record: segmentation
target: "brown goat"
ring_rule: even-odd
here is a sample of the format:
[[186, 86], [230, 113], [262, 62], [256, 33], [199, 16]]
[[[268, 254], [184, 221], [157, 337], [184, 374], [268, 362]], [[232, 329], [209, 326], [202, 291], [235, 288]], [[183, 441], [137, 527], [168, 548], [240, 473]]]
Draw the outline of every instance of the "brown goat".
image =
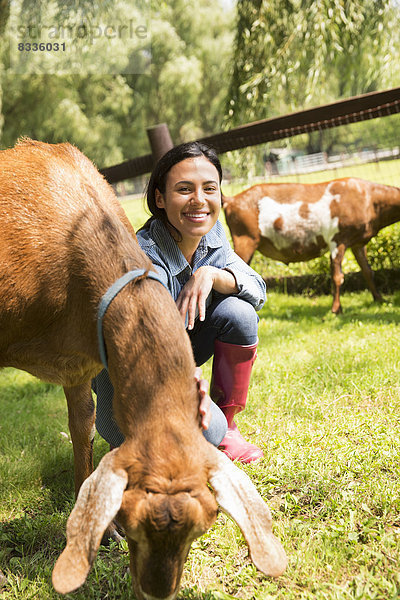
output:
[[110, 303], [103, 322], [103, 334], [108, 356], [108, 369], [115, 393], [114, 402], [115, 418], [127, 441], [104, 457], [92, 473], [92, 443], [94, 435], [94, 406], [89, 382], [102, 368], [96, 331], [96, 319], [100, 300], [113, 283], [129, 270], [154, 268], [137, 243], [136, 235], [110, 187], [87, 158], [69, 144], [51, 145], [25, 139], [14, 148], [0, 152], [0, 330], [0, 367], [10, 366], [22, 369], [44, 380], [63, 385], [67, 399], [70, 431], [73, 444], [77, 500], [67, 524], [67, 544], [53, 570], [53, 584], [59, 593], [69, 593], [85, 582], [104, 532], [115, 516], [126, 532], [129, 544], [133, 586], [137, 600], [176, 598], [183, 565], [193, 539], [205, 532], [215, 521], [218, 503], [238, 522], [249, 545], [253, 562], [266, 574], [276, 576], [284, 571], [287, 557], [271, 530], [271, 518], [268, 508], [246, 475], [203, 438], [199, 424], [197, 388], [194, 377], [195, 365], [188, 336], [170, 293], [159, 283], [145, 276], [126, 286]]
[[232, 197], [223, 197], [223, 205], [227, 223], [230, 230], [235, 251], [245, 261], [249, 264], [256, 249], [267, 257], [285, 263], [309, 261], [329, 251], [333, 284], [333, 313], [341, 313], [340, 288], [344, 279], [341, 266], [346, 248], [351, 248], [374, 299], [378, 301], [383, 300], [373, 281], [373, 273], [367, 261], [365, 245], [383, 228], [400, 220], [400, 189], [355, 178], [345, 178], [317, 184], [273, 183], [256, 185]]

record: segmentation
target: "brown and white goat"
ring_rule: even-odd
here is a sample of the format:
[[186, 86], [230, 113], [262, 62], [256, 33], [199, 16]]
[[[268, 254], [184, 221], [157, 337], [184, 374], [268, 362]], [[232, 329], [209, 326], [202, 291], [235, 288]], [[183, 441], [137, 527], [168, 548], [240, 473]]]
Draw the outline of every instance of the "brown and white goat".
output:
[[365, 246], [382, 228], [400, 220], [400, 189], [356, 178], [344, 178], [321, 183], [310, 184], [288, 183], [270, 183], [256, 185], [232, 197], [223, 197], [223, 205], [227, 223], [231, 233], [235, 252], [249, 264], [256, 249], [268, 258], [286, 263], [308, 261], [329, 251], [330, 255], [333, 286], [333, 298], [332, 313], [342, 312], [340, 301], [340, 288], [343, 282], [342, 262], [346, 249], [350, 247], [359, 265], [374, 299], [378, 301], [383, 300], [373, 281], [373, 273], [368, 263]]
[[197, 387], [194, 378], [195, 366], [190, 343], [172, 297], [160, 283], [146, 277], [126, 286], [112, 301], [102, 322], [110, 376], [115, 391], [113, 412], [126, 441], [102, 459], [94, 473], [92, 466], [92, 444], [94, 433], [94, 407], [90, 386], [91, 378], [102, 369], [96, 332], [96, 317], [100, 300], [114, 281], [133, 268], [154, 268], [140, 248], [132, 228], [109, 185], [86, 157], [70, 144], [50, 145], [25, 139], [14, 148], [0, 152], [0, 367], [11, 366], [27, 371], [41, 379], [63, 385], [67, 399], [70, 431], [73, 444], [77, 500], [67, 524], [67, 545], [52, 571], [55, 590], [66, 594], [84, 583], [97, 552], [103, 533], [115, 516], [126, 532], [129, 546], [133, 586], [137, 599], [175, 599], [184, 563], [192, 541], [212, 526], [217, 514], [217, 503], [238, 522], [249, 545], [253, 562], [267, 575], [278, 576], [286, 568], [286, 555], [271, 530], [271, 513], [247, 476], [203, 438], [199, 424]]

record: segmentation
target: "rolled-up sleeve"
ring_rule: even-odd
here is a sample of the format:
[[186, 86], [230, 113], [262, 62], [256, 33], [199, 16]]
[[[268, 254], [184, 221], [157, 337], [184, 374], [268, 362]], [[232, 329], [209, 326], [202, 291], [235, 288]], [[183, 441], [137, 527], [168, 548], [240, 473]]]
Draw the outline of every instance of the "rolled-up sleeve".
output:
[[224, 248], [227, 257], [227, 261], [225, 269], [231, 272], [235, 277], [239, 291], [236, 295], [246, 301], [252, 304], [256, 311], [260, 310], [266, 301], [266, 285], [261, 276], [257, 273], [238, 256], [232, 249], [227, 240], [224, 243]]
[[201, 239], [195, 254], [195, 262], [193, 266], [189, 264], [164, 224], [155, 219], [148, 229], [140, 230], [137, 234], [138, 242], [143, 250], [152, 261], [155, 268], [162, 278], [175, 301], [183, 287], [190, 278], [193, 272], [200, 267], [209, 265], [230, 271], [235, 277], [239, 291], [235, 295], [250, 303], [257, 310], [261, 309], [266, 299], [266, 286], [264, 280], [234, 252], [227, 238], [221, 222], [217, 221], [212, 230]]

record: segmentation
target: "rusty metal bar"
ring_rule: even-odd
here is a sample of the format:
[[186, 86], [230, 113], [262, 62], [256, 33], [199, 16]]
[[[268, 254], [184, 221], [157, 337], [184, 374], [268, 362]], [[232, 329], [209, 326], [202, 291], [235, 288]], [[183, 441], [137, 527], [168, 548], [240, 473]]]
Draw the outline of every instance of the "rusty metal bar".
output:
[[[325, 129], [359, 121], [390, 115], [400, 112], [400, 86], [389, 90], [370, 93], [318, 107], [275, 118], [268, 119], [247, 124], [215, 135], [204, 137], [199, 140], [215, 148], [218, 153], [224, 153], [229, 151], [289, 137], [316, 130]], [[100, 170], [109, 182], [113, 183], [150, 172], [153, 166], [153, 159], [151, 154], [132, 159], [117, 165]]]
[[396, 113], [400, 111], [400, 87], [383, 92], [372, 93], [287, 115], [276, 118], [268, 119], [241, 126], [223, 133], [202, 138], [201, 141], [214, 147], [219, 154], [232, 150], [267, 142], [273, 140], [282, 139], [315, 130], [324, 129], [363, 120]]

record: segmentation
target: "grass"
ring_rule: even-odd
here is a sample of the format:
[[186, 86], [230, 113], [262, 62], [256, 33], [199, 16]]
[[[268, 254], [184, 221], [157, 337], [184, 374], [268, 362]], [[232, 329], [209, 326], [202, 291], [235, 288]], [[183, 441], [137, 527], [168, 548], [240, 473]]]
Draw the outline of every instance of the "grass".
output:
[[[247, 547], [236, 525], [222, 513], [212, 529], [193, 544], [184, 571], [180, 600], [274, 599], [291, 600], [390, 600], [400, 597], [399, 553], [400, 543], [400, 479], [399, 475], [400, 403], [398, 332], [400, 321], [400, 292], [387, 297], [385, 305], [372, 304], [368, 292], [343, 295], [344, 314], [337, 318], [330, 314], [331, 297], [310, 298], [272, 293], [260, 314], [259, 351], [253, 374], [247, 410], [236, 419], [245, 436], [265, 449], [265, 460], [260, 464], [243, 466], [273, 511], [274, 531], [282, 541], [289, 556], [288, 570], [276, 581], [258, 574], [248, 557]], [[0, 374], [0, 599], [5, 600], [54, 600], [59, 597], [51, 586], [51, 570], [65, 543], [65, 524], [74, 504], [72, 448], [68, 432], [66, 403], [60, 387], [43, 384], [28, 374], [12, 369], [4, 369]], [[67, 600], [132, 599], [126, 542], [101, 549], [86, 584]], [[142, 199], [130, 197], [122, 203], [136, 230], [147, 218]], [[285, 274], [279, 264], [257, 258], [257, 269], [263, 267], [271, 277]], [[95, 446], [96, 464], [107, 450], [106, 443], [97, 436]], [[330, 172], [319, 174], [319, 181], [346, 175]], [[226, 188], [225, 193], [237, 193], [243, 186]], [[210, 378], [211, 362], [204, 366], [205, 377]], [[383, 162], [380, 174], [391, 165]], [[371, 170], [368, 178], [379, 181]]]
[[[197, 600], [256, 599], [315, 600], [386, 600], [400, 598], [399, 550], [400, 546], [400, 398], [398, 336], [400, 320], [400, 292], [390, 296], [382, 306], [372, 303], [367, 292], [343, 295], [344, 314], [335, 318], [330, 312], [331, 297], [310, 298], [272, 293], [260, 314], [259, 353], [254, 367], [248, 407], [236, 420], [245, 436], [264, 448], [265, 459], [261, 464], [243, 466], [273, 511], [274, 528], [289, 556], [288, 570], [276, 581], [259, 574], [248, 558], [247, 547], [236, 525], [221, 513], [215, 526], [193, 544], [184, 571], [180, 599]], [[60, 388], [43, 384], [24, 372], [6, 369], [0, 373], [0, 568], [0, 596], [3, 600], [54, 599], [58, 597], [51, 585], [51, 568], [65, 544], [65, 522], [73, 506], [72, 449], [68, 434], [66, 404]], [[126, 544], [101, 549], [85, 586], [67, 597], [78, 600], [116, 598], [123, 600], [132, 597]], [[107, 449], [103, 440], [95, 439], [96, 463]], [[210, 363], [203, 370], [209, 378]]]

